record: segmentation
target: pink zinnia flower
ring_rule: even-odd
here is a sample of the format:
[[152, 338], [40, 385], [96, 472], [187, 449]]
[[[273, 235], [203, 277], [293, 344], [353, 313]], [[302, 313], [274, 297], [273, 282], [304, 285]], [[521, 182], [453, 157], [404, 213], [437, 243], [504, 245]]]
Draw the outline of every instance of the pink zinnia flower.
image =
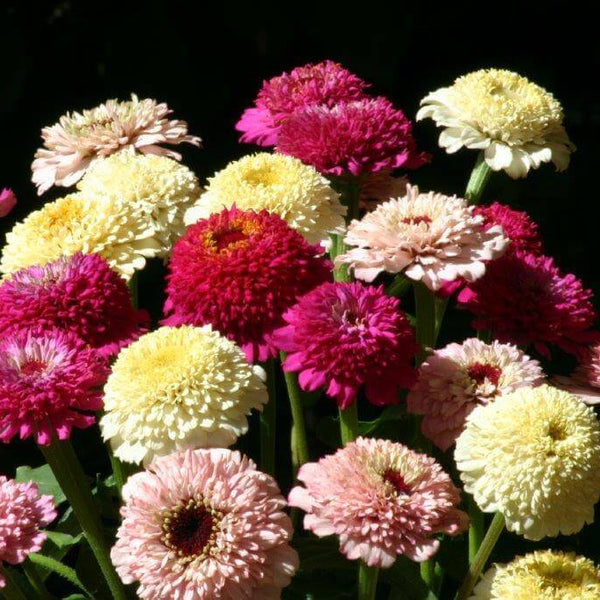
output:
[[69, 187], [76, 183], [93, 163], [126, 147], [132, 147], [141, 153], [167, 156], [176, 160], [181, 160], [180, 154], [161, 145], [165, 144], [176, 145], [187, 142], [199, 147], [200, 137], [189, 135], [187, 123], [181, 120], [169, 120], [168, 115], [173, 111], [164, 103], [159, 104], [153, 99], [140, 100], [133, 93], [130, 101], [109, 100], [95, 108], [66, 114], [55, 124], [42, 130], [44, 147], [37, 150], [32, 166], [32, 181], [37, 185], [39, 195], [54, 185]]
[[350, 560], [362, 559], [367, 565], [386, 568], [394, 563], [399, 554], [419, 562], [428, 560], [439, 548], [438, 534], [456, 535], [465, 530], [468, 524], [468, 516], [456, 508], [460, 501], [460, 493], [450, 478], [433, 458], [415, 452], [403, 445], [386, 440], [359, 438], [334, 454], [320, 459], [318, 463], [306, 463], [299, 469], [298, 478], [306, 487], [293, 487], [288, 500], [289, 504], [305, 511], [304, 527], [320, 537], [336, 534], [339, 538], [340, 549]]
[[34, 328], [44, 330], [56, 327], [74, 332], [84, 341], [105, 356], [112, 355], [146, 331], [150, 316], [143, 310], [136, 310], [132, 304], [127, 284], [101, 256], [77, 254], [62, 258], [43, 266], [32, 266], [14, 273], [0, 285], [0, 333], [22, 328]]
[[310, 106], [297, 111], [282, 123], [277, 142], [277, 151], [293, 156], [312, 166], [325, 175], [357, 175], [399, 168], [416, 168], [429, 161], [429, 155], [418, 151], [412, 132], [412, 125], [403, 112], [397, 109], [384, 97], [339, 103], [332, 107], [324, 106]]
[[600, 404], [600, 342], [596, 342], [581, 352], [579, 357], [580, 361], [576, 369], [570, 377], [556, 376], [552, 382], [559, 387], [567, 390], [576, 395], [587, 404], [593, 405]]
[[131, 476], [123, 488], [124, 505], [121, 511], [123, 520], [110, 556], [122, 580], [127, 584], [139, 581], [138, 596], [144, 599], [167, 598], [210, 600], [221, 598], [231, 600], [241, 598], [273, 600], [280, 597], [282, 588], [288, 585], [298, 566], [298, 556], [289, 544], [292, 534], [292, 523], [283, 509], [286, 504], [274, 479], [257, 470], [254, 463], [237, 452], [221, 449], [209, 449], [172, 454], [158, 459], [145, 471]]
[[435, 350], [419, 368], [418, 381], [408, 395], [407, 407], [410, 412], [425, 415], [422, 424], [423, 433], [444, 451], [452, 446], [462, 431], [467, 417], [476, 406], [490, 403], [500, 396], [508, 394], [521, 387], [533, 387], [544, 382], [544, 372], [536, 360], [531, 359], [515, 346], [494, 342], [487, 344], [475, 338], [469, 338], [461, 344], [452, 343], [439, 350]]
[[34, 436], [38, 444], [48, 445], [55, 434], [60, 440], [69, 438], [72, 428], [87, 428], [95, 422], [95, 417], [92, 413], [102, 408], [102, 394], [98, 387], [104, 383], [108, 375], [108, 368], [97, 352], [88, 346], [72, 333], [59, 330], [50, 330], [39, 333], [24, 330], [5, 336], [0, 343], [0, 441], [9, 442], [16, 436], [22, 439]]
[[308, 244], [301, 234], [290, 228], [282, 218], [265, 210], [259, 212], [238, 210], [235, 206], [200, 221], [188, 228], [184, 236], [176, 243], [170, 260], [165, 311], [169, 316], [163, 322], [168, 325], [199, 325], [210, 324], [221, 333], [241, 346], [250, 361], [265, 360], [277, 352], [270, 338], [274, 329], [283, 324], [282, 314], [295, 303], [296, 299], [330, 277], [331, 263], [322, 257], [324, 250], [321, 246]]
[[276, 144], [279, 130], [282, 123], [297, 110], [307, 106], [320, 105], [331, 107], [342, 101], [358, 100], [364, 97], [364, 91], [369, 85], [336, 62], [328, 60], [295, 68], [289, 74], [285, 72], [281, 75], [264, 82], [253, 107], [246, 109], [235, 128], [243, 134], [239, 140], [248, 143], [255, 143], [261, 146], [272, 146]]
[[355, 401], [360, 389], [364, 387], [366, 398], [375, 405], [397, 404], [398, 400], [398, 387], [411, 387], [414, 382], [413, 358], [418, 349], [413, 330], [404, 314], [399, 310], [400, 300], [386, 295], [382, 287], [367, 287], [360, 283], [325, 283], [302, 297], [284, 316], [287, 325], [274, 333], [274, 340], [277, 346], [288, 354], [283, 366], [286, 371], [299, 372], [299, 383], [303, 389], [312, 391], [324, 386], [328, 395], [336, 399], [339, 406], [343, 409]]
[[[52, 496], [46, 495], [40, 496], [38, 488], [33, 482], [19, 483], [0, 475], [0, 568], [3, 562], [15, 565], [24, 562], [29, 554], [40, 550], [47, 536], [40, 528], [47, 526], [56, 518], [57, 514]], [[0, 588], [4, 587], [6, 583], [0, 570]]]
[[7, 216], [13, 209], [17, 205], [17, 200], [16, 196], [12, 190], [4, 187], [0, 193], [0, 218]]
[[592, 294], [574, 274], [565, 275], [556, 267], [551, 257], [516, 251], [489, 263], [484, 277], [468, 285], [458, 296], [459, 305], [474, 313], [473, 327], [478, 330], [489, 330], [496, 340], [526, 346], [530, 344], [545, 357], [551, 355], [547, 344], [553, 344], [567, 352], [576, 354], [583, 350], [583, 346], [598, 339], [599, 333], [590, 331], [597, 315], [590, 300]]

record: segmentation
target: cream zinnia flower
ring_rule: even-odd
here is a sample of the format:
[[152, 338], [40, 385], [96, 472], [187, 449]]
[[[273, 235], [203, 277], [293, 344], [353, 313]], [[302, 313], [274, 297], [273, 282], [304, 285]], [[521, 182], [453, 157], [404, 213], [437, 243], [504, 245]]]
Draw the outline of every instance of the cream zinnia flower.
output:
[[119, 198], [133, 209], [148, 212], [154, 225], [161, 247], [161, 255], [165, 255], [184, 230], [183, 217], [184, 211], [197, 201], [200, 191], [197, 178], [192, 171], [172, 159], [162, 156], [138, 154], [125, 150], [104, 159], [98, 160], [76, 186], [89, 199]]
[[44, 147], [37, 150], [32, 166], [32, 179], [41, 194], [53, 185], [68, 186], [75, 184], [96, 160], [110, 155], [125, 147], [132, 147], [141, 153], [167, 156], [177, 160], [181, 160], [181, 155], [170, 149], [162, 147], [162, 143], [176, 145], [184, 142], [199, 146], [201, 141], [199, 137], [188, 135], [187, 122], [179, 120], [168, 120], [168, 116], [172, 111], [166, 104], [150, 99], [139, 100], [133, 93], [130, 101], [110, 100], [92, 109], [66, 114], [55, 124], [42, 130]]
[[86, 254], [96, 253], [104, 257], [110, 265], [128, 280], [135, 271], [144, 267], [147, 258], [156, 256], [162, 248], [155, 237], [156, 231], [146, 212], [131, 206], [119, 197], [112, 197], [101, 200], [90, 200], [81, 194], [72, 194], [45, 205], [40, 209], [29, 214], [24, 221], [16, 224], [6, 237], [7, 241], [0, 260], [0, 271], [6, 274], [34, 265], [44, 265], [63, 256], [70, 256], [78, 252]]
[[248, 429], [247, 415], [254, 409], [261, 410], [268, 399], [264, 382], [265, 374], [261, 367], [249, 365], [241, 349], [207, 325], [202, 327], [184, 326], [177, 328], [165, 326], [143, 336], [119, 353], [105, 388], [105, 414], [101, 420], [102, 436], [110, 441], [117, 457], [128, 462], [149, 464], [155, 457], [190, 448], [230, 446]]
[[511, 563], [494, 565], [485, 573], [473, 592], [470, 600], [597, 600], [600, 596], [600, 571], [590, 559], [572, 553], [544, 550], [517, 557]]
[[563, 126], [563, 109], [551, 93], [514, 72], [495, 69], [483, 69], [458, 78], [451, 87], [441, 88], [429, 94], [421, 101], [422, 107], [417, 114], [417, 120], [431, 118], [443, 129], [438, 142], [450, 154], [463, 147], [483, 150], [486, 164], [495, 171], [504, 170], [514, 179], [526, 176], [530, 168], [537, 168], [544, 162], [553, 162], [558, 171], [566, 170], [571, 154], [575, 149]]
[[238, 209], [259, 211], [263, 209], [279, 215], [312, 244], [327, 240], [329, 233], [343, 233], [346, 209], [340, 202], [338, 193], [331, 188], [328, 181], [313, 168], [290, 156], [266, 153], [256, 153], [232, 162], [208, 180], [209, 184], [196, 206], [190, 209], [185, 217], [186, 224], [194, 223], [235, 204]]
[[406, 196], [385, 202], [359, 220], [355, 220], [349, 225], [345, 240], [346, 245], [355, 246], [336, 259], [337, 264], [349, 264], [358, 279], [372, 282], [380, 272], [397, 273], [402, 272], [411, 279], [421, 281], [432, 290], [439, 290], [444, 283], [462, 277], [468, 281], [476, 280], [485, 274], [485, 262], [500, 256], [509, 242], [498, 224], [484, 231], [484, 218], [473, 213], [474, 207], [468, 205], [466, 200], [455, 196], [449, 197], [434, 192], [420, 193], [418, 187], [408, 185]]
[[571, 394], [547, 385], [534, 388], [522, 388], [509, 395], [498, 398], [493, 403], [475, 408], [468, 418], [465, 429], [456, 442], [455, 459], [467, 492], [473, 495], [476, 502], [484, 512], [500, 512], [505, 516], [507, 529], [521, 534], [527, 539], [538, 540], [544, 537], [576, 533], [587, 523], [593, 522], [595, 504], [600, 497], [600, 425], [592, 409]]

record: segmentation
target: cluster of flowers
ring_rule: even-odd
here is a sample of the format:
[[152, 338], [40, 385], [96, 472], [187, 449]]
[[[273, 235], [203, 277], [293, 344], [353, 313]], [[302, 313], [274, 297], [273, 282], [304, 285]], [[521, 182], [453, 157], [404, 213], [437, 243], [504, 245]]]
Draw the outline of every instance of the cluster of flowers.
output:
[[[42, 132], [44, 143], [33, 163], [33, 180], [41, 194], [52, 186], [76, 186], [77, 191], [44, 205], [12, 228], [2, 252], [0, 294], [0, 441], [30, 438], [49, 450], [97, 421], [117, 460], [140, 466], [122, 488], [122, 521], [110, 557], [123, 584], [136, 583], [139, 598], [278, 598], [300, 566], [286, 505], [305, 511], [304, 528], [318, 537], [336, 535], [343, 555], [370, 568], [389, 568], [401, 554], [420, 563], [433, 560], [443, 537], [461, 535], [469, 526], [469, 515], [459, 508], [462, 493], [438, 461], [399, 442], [359, 436], [351, 414], [363, 399], [378, 407], [404, 402], [425, 436], [442, 452], [451, 450], [464, 487], [481, 511], [500, 514], [507, 528], [531, 540], [577, 532], [594, 518], [593, 509], [600, 496], [600, 425], [592, 406], [600, 395], [600, 338], [590, 292], [575, 275], [563, 273], [545, 252], [539, 229], [527, 214], [502, 204], [474, 205], [482, 190], [468, 187], [466, 198], [422, 191], [397, 174], [397, 169], [416, 169], [432, 158], [416, 146], [410, 120], [386, 98], [370, 96], [368, 84], [336, 63], [329, 61], [294, 69], [266, 82], [237, 125], [242, 141], [274, 149], [244, 156], [209, 178], [205, 188], [166, 144], [201, 144], [182, 120], [169, 120], [170, 108], [151, 100], [110, 101], [94, 109], [66, 115]], [[574, 149], [564, 129], [562, 107], [550, 93], [515, 73], [491, 69], [472, 73], [425, 97], [416, 119], [431, 118], [443, 128], [439, 144], [450, 153], [463, 147], [480, 149], [479, 172], [502, 171], [516, 179], [547, 161], [564, 170]], [[313, 463], [305, 456], [286, 502], [275, 479], [238, 451], [227, 449], [249, 430], [249, 415], [270, 403], [264, 365], [281, 355], [286, 378], [308, 393], [318, 390], [336, 402], [345, 428], [343, 447]], [[547, 584], [585, 599], [600, 597], [600, 571], [589, 559], [557, 552], [539, 551], [490, 568], [475, 587], [473, 598], [541, 598]], [[0, 477], [0, 587], [6, 584], [1, 563], [17, 564], [42, 548], [45, 527], [58, 515], [52, 501], [33, 486]], [[163, 321], [153, 330], [148, 313], [134, 306], [128, 283], [155, 256], [168, 261]], [[473, 314], [472, 327], [480, 335], [434, 350], [447, 299]], [[580, 362], [573, 376], [548, 379], [535, 355], [550, 360], [557, 349], [573, 355]], [[417, 325], [397, 296], [410, 284], [415, 288]], [[0, 200], [1, 217], [15, 205], [14, 194], [5, 189]], [[295, 421], [295, 438], [305, 430]]]

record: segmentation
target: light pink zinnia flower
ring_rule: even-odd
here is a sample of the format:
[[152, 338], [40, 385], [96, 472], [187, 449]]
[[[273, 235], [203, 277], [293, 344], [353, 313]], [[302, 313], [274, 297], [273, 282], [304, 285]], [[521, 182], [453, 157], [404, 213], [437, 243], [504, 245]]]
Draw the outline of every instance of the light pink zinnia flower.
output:
[[4, 187], [0, 193], [0, 218], [7, 216], [13, 209], [17, 205], [17, 200], [16, 196], [12, 190]]
[[331, 107], [342, 101], [358, 100], [364, 97], [364, 91], [369, 85], [336, 62], [327, 60], [316, 64], [309, 64], [293, 69], [289, 74], [285, 72], [264, 82], [253, 107], [246, 109], [236, 126], [236, 130], [243, 132], [240, 141], [248, 143], [255, 143], [261, 146], [275, 146], [281, 124], [298, 109], [308, 106], [319, 105]]
[[397, 109], [385, 98], [378, 97], [349, 102], [342, 102], [332, 107], [322, 106], [310, 106], [297, 111], [282, 123], [277, 142], [277, 151], [297, 158], [326, 175], [358, 175], [385, 170], [391, 170], [402, 167], [411, 169], [419, 167], [430, 160], [428, 154], [418, 151], [412, 132], [412, 124], [402, 111]]
[[574, 372], [570, 377], [557, 376], [553, 378], [552, 383], [576, 395], [587, 404], [593, 405], [600, 404], [600, 342], [597, 342], [581, 352], [579, 364]]
[[390, 567], [400, 553], [417, 562], [427, 561], [438, 550], [440, 543], [435, 537], [439, 532], [455, 536], [467, 528], [468, 516], [456, 508], [460, 501], [460, 493], [450, 478], [433, 458], [414, 452], [403, 445], [386, 440], [359, 438], [333, 454], [320, 459], [318, 463], [306, 463], [299, 469], [298, 478], [306, 487], [297, 486], [290, 491], [289, 504], [305, 511], [304, 527], [320, 537], [336, 534], [339, 538], [340, 549], [350, 560], [361, 559], [369, 566]]
[[60, 118], [59, 122], [42, 130], [44, 147], [37, 150], [32, 166], [32, 181], [37, 185], [39, 195], [54, 185], [69, 187], [76, 183], [96, 160], [130, 146], [142, 153], [166, 156], [181, 161], [181, 155], [170, 149], [162, 147], [162, 143], [176, 145], [186, 142], [199, 147], [200, 137], [189, 135], [187, 123], [181, 120], [168, 120], [168, 115], [173, 111], [164, 103], [159, 104], [153, 99], [140, 100], [133, 93], [130, 101], [109, 100], [95, 108], [66, 114]]
[[[24, 562], [29, 554], [40, 550], [47, 536], [39, 529], [46, 526], [56, 518], [57, 514], [52, 496], [46, 495], [40, 496], [38, 488], [33, 482], [19, 483], [0, 475], [0, 567], [3, 562], [15, 565]], [[4, 587], [6, 583], [0, 569], [0, 588]]]
[[345, 240], [346, 245], [355, 246], [336, 259], [337, 264], [349, 264], [357, 278], [369, 282], [373, 281], [381, 272], [396, 273], [402, 272], [411, 279], [421, 281], [431, 290], [438, 290], [447, 282], [462, 277], [468, 281], [476, 280], [485, 273], [485, 262], [501, 255], [508, 243], [500, 225], [485, 230], [483, 217], [473, 214], [474, 207], [468, 205], [466, 200], [455, 196], [449, 197], [434, 192], [420, 193], [418, 187], [409, 185], [405, 196], [382, 204], [359, 220], [355, 220], [349, 225]]
[[433, 353], [419, 368], [418, 382], [408, 395], [407, 407], [410, 412], [425, 415], [422, 424], [423, 433], [444, 451], [451, 447], [464, 428], [466, 418], [476, 406], [488, 403], [521, 387], [533, 387], [544, 382], [544, 374], [539, 362], [531, 359], [515, 346], [494, 342], [487, 344], [475, 338], [469, 338], [461, 344], [453, 343]]
[[184, 451], [159, 458], [145, 471], [131, 476], [123, 488], [124, 505], [121, 510], [123, 521], [117, 533], [117, 541], [111, 552], [111, 558], [122, 580], [127, 584], [139, 581], [138, 596], [143, 599], [168, 598], [194, 600], [278, 599], [282, 588], [288, 585], [298, 566], [298, 555], [289, 545], [292, 534], [291, 520], [283, 510], [286, 504], [274, 479], [256, 469], [254, 463], [237, 452], [223, 449]]

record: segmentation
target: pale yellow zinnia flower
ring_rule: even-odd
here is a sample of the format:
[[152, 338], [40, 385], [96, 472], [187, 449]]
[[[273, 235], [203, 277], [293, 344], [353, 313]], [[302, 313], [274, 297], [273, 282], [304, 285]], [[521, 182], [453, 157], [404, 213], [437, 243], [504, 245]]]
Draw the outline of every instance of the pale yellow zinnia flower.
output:
[[208, 326], [162, 327], [143, 336], [120, 352], [105, 387], [105, 413], [100, 423], [104, 439], [109, 440], [117, 457], [128, 462], [149, 464], [155, 457], [190, 448], [230, 446], [248, 429], [247, 415], [254, 409], [261, 410], [268, 398], [264, 382], [265, 375], [262, 368], [248, 363], [242, 350], [236, 345]]
[[344, 216], [347, 210], [340, 202], [338, 193], [334, 191], [327, 180], [313, 168], [290, 156], [266, 153], [256, 153], [232, 162], [208, 180], [208, 186], [196, 206], [189, 210], [184, 219], [188, 225], [235, 204], [238, 209], [259, 211], [263, 209], [279, 215], [312, 244], [327, 240], [330, 233], [341, 233], [344, 228]]
[[439, 89], [429, 94], [421, 101], [422, 107], [417, 114], [417, 120], [432, 118], [437, 125], [444, 128], [440, 135], [439, 144], [449, 153], [455, 152], [462, 147], [483, 150], [486, 164], [495, 171], [504, 170], [514, 179], [526, 176], [530, 168], [538, 168], [541, 163], [552, 162], [560, 172], [568, 167], [571, 152], [575, 150], [563, 126], [563, 109], [551, 93], [514, 72], [496, 69], [484, 69], [457, 78], [452, 86]]
[[593, 410], [570, 393], [545, 385], [532, 388], [522, 388], [506, 396], [497, 398], [493, 403], [475, 408], [467, 419], [466, 427], [456, 442], [455, 459], [466, 491], [474, 496], [475, 501], [484, 512], [500, 512], [505, 516], [507, 529], [523, 535], [526, 539], [539, 540], [546, 536], [569, 535], [577, 532], [586, 524], [594, 521], [594, 506], [600, 497], [600, 425]]

